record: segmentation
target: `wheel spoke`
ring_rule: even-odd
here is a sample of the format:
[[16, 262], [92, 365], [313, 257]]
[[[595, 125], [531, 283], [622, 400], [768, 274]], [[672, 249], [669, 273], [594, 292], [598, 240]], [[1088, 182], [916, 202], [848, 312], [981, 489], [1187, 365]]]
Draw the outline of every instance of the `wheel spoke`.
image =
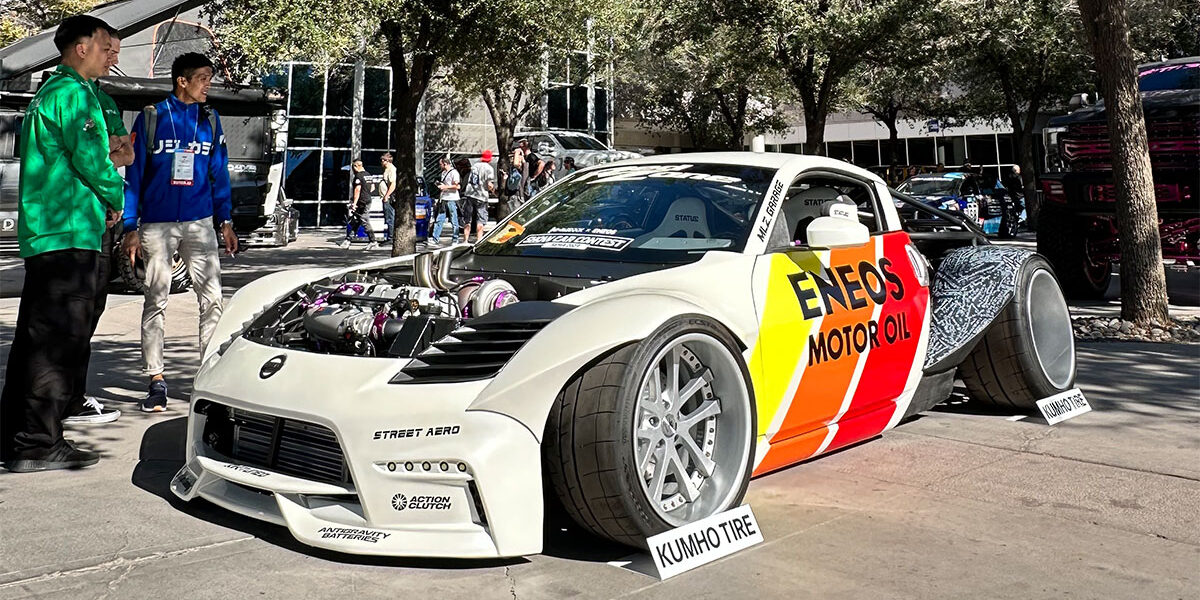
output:
[[688, 435], [683, 435], [678, 437], [682, 440], [683, 446], [691, 456], [693, 464], [695, 464], [700, 473], [706, 477], [711, 477], [715, 470], [716, 465], [711, 459], [702, 452], [692, 437]]
[[709, 399], [703, 403], [693, 412], [679, 419], [679, 431], [689, 433], [696, 425], [710, 417], [720, 414], [721, 408], [718, 399]]
[[665, 455], [665, 451], [654, 452], [653, 450], [647, 453], [647, 458], [652, 454], [658, 454], [654, 471], [651, 477], [649, 488], [651, 501], [656, 503], [661, 502], [665, 483], [668, 471], [668, 462]]
[[692, 502], [699, 498], [700, 492], [688, 476], [682, 460], [679, 456], [677, 450], [672, 446], [668, 446], [668, 451], [667, 460], [670, 462], [671, 470], [674, 471], [677, 487], [677, 491], [683, 495], [684, 499], [688, 502]]
[[657, 449], [657, 435], [650, 439], [649, 444], [645, 452], [640, 459], [638, 465], [638, 475], [644, 478], [646, 470], [649, 465], [650, 460], [655, 456]]
[[679, 393], [679, 401], [685, 402], [705, 385], [712, 381], [713, 377], [710, 370], [706, 369], [700, 376], [690, 380]]
[[682, 358], [682, 347], [678, 345], [672, 348], [671, 355], [671, 375], [670, 386], [668, 390], [668, 398], [671, 409], [676, 409], [679, 403], [680, 378], [680, 374]]

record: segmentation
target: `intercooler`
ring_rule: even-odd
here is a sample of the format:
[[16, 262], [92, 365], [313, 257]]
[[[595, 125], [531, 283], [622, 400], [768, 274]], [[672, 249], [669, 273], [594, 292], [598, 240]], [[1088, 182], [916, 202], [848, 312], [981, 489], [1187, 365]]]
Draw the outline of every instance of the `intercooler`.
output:
[[204, 441], [207, 446], [240, 464], [259, 467], [275, 472], [308, 480], [339, 484], [350, 484], [351, 479], [342, 450], [334, 433], [324, 426], [240, 409], [209, 402], [203, 408], [207, 417], [204, 432]]

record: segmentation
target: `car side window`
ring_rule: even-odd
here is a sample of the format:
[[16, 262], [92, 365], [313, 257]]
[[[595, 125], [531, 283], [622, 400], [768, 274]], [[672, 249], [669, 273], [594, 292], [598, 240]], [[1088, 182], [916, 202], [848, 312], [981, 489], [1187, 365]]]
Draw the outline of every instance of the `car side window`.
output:
[[857, 213], [859, 221], [873, 233], [880, 233], [882, 221], [879, 217], [880, 211], [871, 186], [848, 177], [817, 175], [801, 175], [789, 188], [780, 208], [780, 212], [768, 241], [768, 248], [777, 247], [784, 245], [807, 246], [807, 227], [815, 218], [829, 215], [829, 204], [840, 204], [851, 206]]

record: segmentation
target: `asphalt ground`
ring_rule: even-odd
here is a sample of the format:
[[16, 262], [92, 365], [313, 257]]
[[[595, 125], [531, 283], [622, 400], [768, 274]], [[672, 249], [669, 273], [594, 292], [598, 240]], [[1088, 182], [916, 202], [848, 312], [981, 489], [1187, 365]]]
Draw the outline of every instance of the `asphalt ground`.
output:
[[[98, 466], [75, 472], [0, 475], [0, 598], [323, 598], [327, 597], [504, 598], [1199, 598], [1200, 584], [1200, 345], [1080, 343], [1078, 382], [1095, 410], [1053, 427], [1033, 417], [984, 410], [958, 397], [872, 440], [752, 481], [747, 497], [766, 539], [762, 544], [662, 583], [629, 567], [630, 550], [587, 537], [566, 522], [547, 523], [542, 555], [499, 561], [470, 561], [367, 558], [316, 550], [297, 543], [284, 528], [244, 518], [204, 502], [180, 503], [166, 487], [183, 460], [185, 403], [173, 400], [168, 413], [148, 415], [135, 410], [146, 386], [139, 373], [140, 296], [112, 295], [93, 344], [93, 393], [125, 413], [115, 424], [70, 428], [67, 436], [104, 454]], [[362, 250], [340, 251], [331, 241], [336, 233], [306, 233], [288, 249], [256, 249], [224, 262], [226, 295], [255, 278], [275, 270], [312, 266], [336, 267], [368, 258]], [[167, 314], [167, 360], [172, 398], [185, 400], [197, 362], [195, 298], [188, 293], [173, 296]], [[0, 362], [5, 362], [16, 316], [20, 261], [0, 258]], [[1088, 313], [1116, 313], [1115, 305], [1100, 303], [1081, 308]]]

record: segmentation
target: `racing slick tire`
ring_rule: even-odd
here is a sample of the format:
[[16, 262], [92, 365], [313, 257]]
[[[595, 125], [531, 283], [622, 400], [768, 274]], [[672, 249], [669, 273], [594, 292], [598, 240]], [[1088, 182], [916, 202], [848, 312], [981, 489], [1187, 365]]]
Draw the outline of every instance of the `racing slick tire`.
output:
[[[127, 253], [120, 251], [119, 245], [113, 255], [117, 265], [115, 271], [123, 285], [130, 291], [144, 294], [146, 290], [145, 277], [145, 266], [141, 257], [132, 263]], [[172, 294], [186, 291], [192, 287], [192, 282], [188, 273], [186, 263], [177, 252], [173, 257], [170, 292]]]
[[696, 314], [674, 318], [644, 340], [623, 347], [591, 363], [572, 378], [558, 395], [548, 417], [543, 455], [549, 482], [566, 513], [586, 531], [623, 544], [645, 548], [647, 537], [740, 505], [752, 472], [756, 415], [749, 373], [734, 338], [712, 320]]
[[1005, 408], [1036, 409], [1036, 401], [1072, 388], [1077, 370], [1072, 326], [1065, 299], [1049, 263], [1041, 256], [1034, 256], [1022, 265], [1018, 274], [1014, 296], [976, 347], [962, 364], [959, 373], [972, 399]]
[[1089, 256], [1088, 227], [1064, 209], [1044, 203], [1038, 218], [1037, 251], [1048, 259], [1055, 269], [1061, 281], [1064, 294], [1072, 299], [1103, 299], [1109, 286], [1112, 267], [1111, 261], [1093, 259]]

